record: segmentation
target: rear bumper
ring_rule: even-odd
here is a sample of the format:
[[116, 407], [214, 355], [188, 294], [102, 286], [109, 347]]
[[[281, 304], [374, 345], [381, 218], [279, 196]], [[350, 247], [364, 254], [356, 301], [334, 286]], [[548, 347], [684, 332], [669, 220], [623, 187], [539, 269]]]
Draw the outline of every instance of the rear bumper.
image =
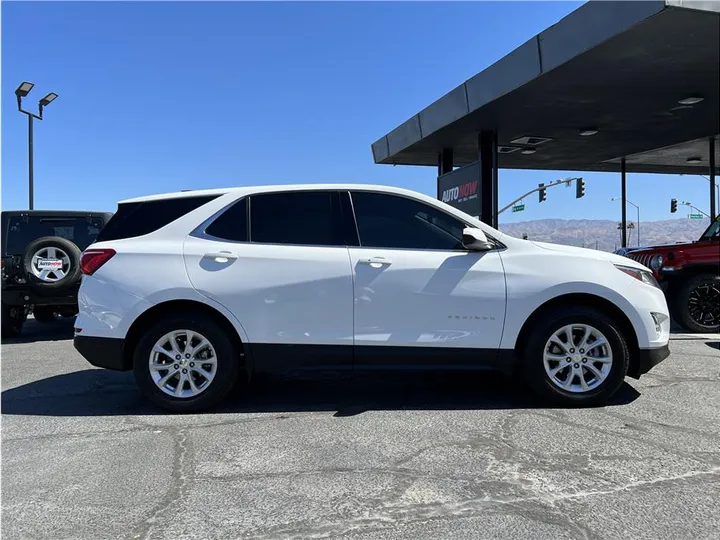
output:
[[638, 352], [638, 358], [632, 370], [627, 374], [631, 377], [638, 379], [644, 374], [650, 371], [654, 367], [667, 358], [670, 355], [669, 344], [662, 347], [649, 349], [640, 349]]
[[74, 338], [74, 347], [89, 363], [97, 367], [108, 369], [124, 371], [131, 369], [131, 364], [125, 360], [124, 349], [124, 340], [115, 338], [97, 337], [76, 335]]
[[30, 305], [47, 305], [51, 306], [70, 305], [77, 305], [78, 301], [78, 287], [74, 287], [65, 290], [61, 293], [39, 293], [29, 288], [7, 288], [2, 291], [2, 301], [7, 304], [15, 306]]

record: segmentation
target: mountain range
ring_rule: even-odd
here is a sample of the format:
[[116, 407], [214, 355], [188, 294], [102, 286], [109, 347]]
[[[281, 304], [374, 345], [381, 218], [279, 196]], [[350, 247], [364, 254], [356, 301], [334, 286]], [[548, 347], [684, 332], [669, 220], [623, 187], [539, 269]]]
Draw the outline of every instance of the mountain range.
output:
[[[521, 239], [525, 233], [530, 240], [590, 248], [611, 252], [621, 247], [621, 233], [618, 221], [608, 220], [579, 220], [544, 219], [515, 223], [501, 224], [499, 228], [502, 232]], [[701, 220], [680, 219], [646, 222], [640, 222], [640, 246], [664, 245], [697, 240], [709, 225], [709, 219], [705, 218]], [[628, 232], [628, 247], [636, 247], [638, 243], [638, 228], [630, 228]]]

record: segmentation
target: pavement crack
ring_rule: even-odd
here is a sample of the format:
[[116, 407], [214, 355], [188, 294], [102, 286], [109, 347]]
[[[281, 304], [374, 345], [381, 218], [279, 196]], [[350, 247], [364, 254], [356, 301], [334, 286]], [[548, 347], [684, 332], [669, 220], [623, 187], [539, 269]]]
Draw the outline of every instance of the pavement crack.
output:
[[152, 538], [153, 529], [159, 524], [167, 521], [161, 517], [168, 511], [172, 511], [172, 508], [178, 506], [186, 495], [188, 477], [185, 471], [187, 471], [189, 466], [188, 462], [188, 453], [187, 436], [183, 430], [176, 430], [170, 429], [173, 438], [174, 446], [174, 457], [172, 469], [170, 477], [173, 480], [171, 485], [152, 513], [151, 517], [147, 519], [135, 530], [131, 536], [132, 540], [144, 539], [144, 540]]

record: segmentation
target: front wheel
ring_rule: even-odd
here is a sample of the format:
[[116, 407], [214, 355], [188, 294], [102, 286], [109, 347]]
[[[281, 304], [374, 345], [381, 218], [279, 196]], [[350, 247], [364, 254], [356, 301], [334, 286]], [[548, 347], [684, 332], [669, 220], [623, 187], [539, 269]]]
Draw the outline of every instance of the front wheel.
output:
[[193, 412], [209, 408], [219, 403], [233, 387], [238, 375], [238, 353], [230, 340], [212, 319], [201, 313], [175, 316], [157, 323], [146, 332], [137, 345], [134, 355], [134, 373], [136, 381], [143, 393], [158, 406], [176, 412]]
[[628, 371], [629, 355], [627, 344], [617, 324], [601, 312], [590, 308], [571, 307], [557, 310], [547, 314], [532, 332], [523, 353], [523, 373], [531, 388], [543, 398], [566, 405], [597, 405], [605, 403], [621, 386]]
[[703, 333], [711, 333], [720, 332], [720, 276], [709, 273], [694, 276], [681, 283], [674, 296], [675, 312], [679, 323], [684, 327], [692, 332]]

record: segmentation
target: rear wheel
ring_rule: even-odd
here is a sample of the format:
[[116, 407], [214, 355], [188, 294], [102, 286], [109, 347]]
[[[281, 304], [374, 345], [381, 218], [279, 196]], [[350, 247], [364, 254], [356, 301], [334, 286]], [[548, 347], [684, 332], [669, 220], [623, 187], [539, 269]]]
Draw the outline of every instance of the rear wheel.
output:
[[628, 347], [618, 326], [603, 313], [590, 308], [578, 307], [568, 307], [548, 313], [533, 331], [524, 350], [523, 365], [524, 376], [533, 390], [543, 398], [566, 405], [596, 405], [605, 403], [621, 386], [628, 371], [629, 359]]
[[239, 355], [231, 341], [212, 319], [202, 314], [189, 314], [176, 316], [157, 323], [146, 332], [137, 345], [134, 356], [134, 372], [137, 383], [145, 395], [158, 406], [175, 412], [194, 412], [211, 407], [219, 403], [233, 387], [238, 375]]
[[709, 273], [694, 276], [679, 285], [674, 296], [676, 318], [680, 324], [692, 332], [705, 333], [720, 332], [720, 276]]
[[20, 335], [23, 325], [26, 319], [25, 308], [21, 306], [12, 306], [2, 302], [1, 325], [1, 332], [2, 338], [13, 338]]
[[54, 322], [56, 318], [53, 308], [46, 306], [41, 306], [33, 308], [33, 315], [36, 320], [41, 323], [49, 323]]

